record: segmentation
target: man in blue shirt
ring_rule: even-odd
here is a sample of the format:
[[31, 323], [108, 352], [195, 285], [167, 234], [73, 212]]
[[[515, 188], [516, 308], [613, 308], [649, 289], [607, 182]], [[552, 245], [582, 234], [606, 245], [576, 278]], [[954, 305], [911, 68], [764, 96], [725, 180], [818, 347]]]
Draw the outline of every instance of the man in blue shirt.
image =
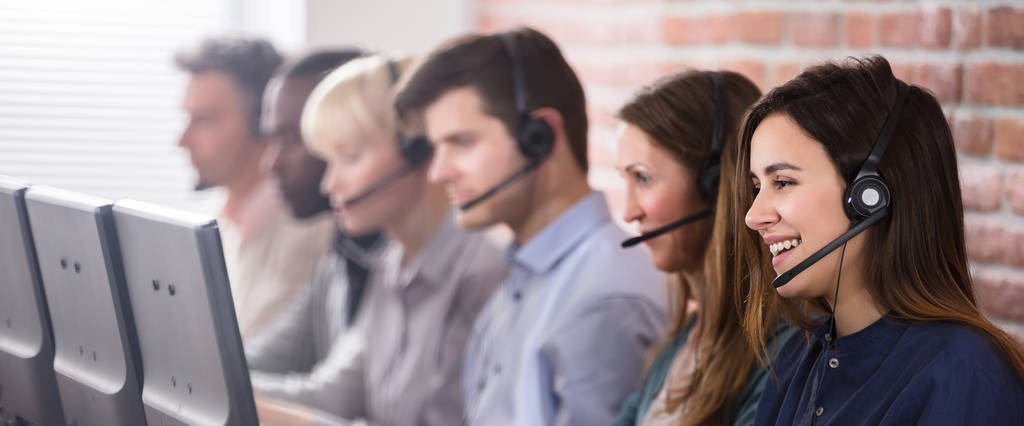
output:
[[551, 39], [529, 28], [493, 35], [468, 35], [448, 42], [431, 53], [403, 85], [396, 98], [396, 107], [406, 126], [420, 125], [436, 148], [429, 178], [445, 185], [452, 203], [458, 208], [457, 223], [472, 230], [503, 223], [513, 231], [513, 241], [504, 254], [511, 272], [478, 318], [467, 346], [463, 381], [467, 425], [596, 425], [610, 422], [629, 393], [639, 384], [651, 343], [657, 340], [665, 325], [664, 282], [645, 252], [621, 250], [618, 243], [628, 236], [611, 220], [602, 193], [592, 191], [587, 182], [587, 129], [586, 106], [581, 84]]

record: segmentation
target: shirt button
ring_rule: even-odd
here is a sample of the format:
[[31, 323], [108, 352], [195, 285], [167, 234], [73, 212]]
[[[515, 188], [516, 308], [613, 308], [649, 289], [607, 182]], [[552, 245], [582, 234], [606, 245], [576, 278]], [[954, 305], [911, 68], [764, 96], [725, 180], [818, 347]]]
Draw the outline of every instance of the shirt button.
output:
[[830, 333], [826, 333], [824, 337], [827, 342], [831, 342], [832, 341], [832, 337]]
[[495, 365], [493, 369], [493, 373], [496, 375], [500, 375], [501, 374], [502, 368], [500, 364], [499, 365]]
[[521, 298], [521, 296], [522, 296], [520, 291], [517, 291], [513, 292], [512, 296], [514, 300], [514, 301], [518, 302]]
[[485, 380], [480, 380], [477, 385], [478, 390], [483, 390], [485, 386]]
[[815, 410], [815, 416], [819, 417], [823, 414], [824, 408], [820, 406]]
[[831, 358], [830, 360], [829, 358], [828, 364], [830, 367], [834, 369], [838, 367], [839, 365], [839, 360], [836, 358]]

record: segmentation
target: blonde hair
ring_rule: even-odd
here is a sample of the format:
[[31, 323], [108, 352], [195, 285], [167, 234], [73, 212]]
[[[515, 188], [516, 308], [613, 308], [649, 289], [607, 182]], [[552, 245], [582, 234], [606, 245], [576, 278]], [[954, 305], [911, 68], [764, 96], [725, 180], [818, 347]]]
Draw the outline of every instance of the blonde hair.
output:
[[333, 145], [341, 140], [358, 140], [375, 141], [384, 138], [391, 140], [396, 133], [396, 117], [393, 105], [394, 90], [397, 86], [388, 62], [393, 62], [400, 75], [411, 67], [414, 58], [407, 56], [391, 57], [378, 55], [354, 59], [330, 73], [315, 87], [304, 106], [301, 118], [301, 133], [308, 148], [319, 156], [324, 157], [333, 150]]

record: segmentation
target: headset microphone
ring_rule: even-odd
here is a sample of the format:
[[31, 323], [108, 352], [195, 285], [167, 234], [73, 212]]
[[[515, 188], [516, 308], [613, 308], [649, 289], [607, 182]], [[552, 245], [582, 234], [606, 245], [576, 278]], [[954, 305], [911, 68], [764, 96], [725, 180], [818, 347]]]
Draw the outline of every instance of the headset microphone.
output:
[[797, 275], [857, 235], [888, 215], [889, 211], [888, 208], [883, 208], [862, 221], [853, 223], [850, 229], [828, 244], [794, 267], [778, 276], [773, 280], [772, 285], [777, 288], [786, 284]]
[[459, 209], [463, 211], [467, 210], [491, 197], [502, 189], [518, 180], [537, 167], [541, 163], [538, 161], [530, 161], [529, 163], [517, 171], [489, 189], [482, 194], [460, 205]]
[[[725, 109], [723, 87], [721, 75], [716, 72], [708, 72], [715, 96], [715, 108], [713, 114], [713, 125], [708, 158], [698, 178], [698, 190], [704, 200], [713, 204], [717, 195], [717, 188], [720, 176], [720, 168], [721, 154], [724, 136]], [[629, 238], [621, 243], [621, 248], [629, 248], [648, 240], [662, 235], [683, 226], [708, 217], [715, 211], [712, 207], [675, 221], [639, 236]]]
[[907, 100], [910, 88], [906, 83], [897, 79], [898, 93], [893, 106], [886, 118], [881, 131], [871, 152], [853, 181], [847, 188], [844, 195], [844, 211], [851, 220], [851, 226], [849, 230], [789, 270], [776, 277], [771, 284], [776, 288], [781, 287], [825, 256], [889, 214], [890, 192], [884, 180], [877, 172], [878, 165], [893, 134], [900, 117], [902, 109]]
[[657, 237], [683, 226], [709, 216], [713, 213], [714, 209], [706, 209], [695, 214], [676, 221], [636, 237], [629, 238], [621, 243], [621, 248], [629, 248], [647, 240]]
[[[416, 170], [424, 163], [432, 157], [433, 147], [427, 138], [422, 136], [411, 138], [404, 137], [400, 132], [396, 131], [396, 136], [399, 146], [399, 150], [405, 165], [375, 183], [355, 196], [345, 201], [342, 206], [348, 208], [366, 199], [401, 178]], [[397, 63], [389, 57], [387, 63], [392, 85], [397, 84], [400, 74]]]
[[[403, 167], [380, 180], [375, 183], [355, 196], [346, 200], [343, 205], [346, 209], [362, 201], [388, 186], [397, 180], [418, 169], [421, 164], [430, 158], [429, 151], [416, 157], [406, 156], [406, 163]], [[414, 142], [412, 143], [429, 146], [429, 142], [425, 141], [420, 143]]]

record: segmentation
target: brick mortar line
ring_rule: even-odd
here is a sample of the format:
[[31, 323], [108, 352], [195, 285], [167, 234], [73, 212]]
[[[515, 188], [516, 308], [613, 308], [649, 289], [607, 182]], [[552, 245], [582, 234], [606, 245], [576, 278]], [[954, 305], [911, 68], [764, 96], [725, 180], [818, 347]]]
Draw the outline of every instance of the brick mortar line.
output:
[[924, 2], [910, 2], [888, 3], [862, 2], [858, 3], [844, 2], [798, 1], [771, 0], [765, 1], [728, 3], [717, 1], [704, 1], [684, 3], [645, 2], [631, 3], [609, 3], [569, 2], [552, 4], [545, 2], [478, 3], [478, 12], [518, 16], [527, 15], [579, 16], [581, 11], [594, 16], [619, 16], [624, 10], [639, 15], [648, 14], [662, 16], [688, 16], [695, 17], [738, 12], [837, 13], [863, 12], [877, 14], [911, 12], [944, 8], [956, 9], [974, 7], [984, 10], [999, 6], [1020, 7], [1017, 3], [995, 0], [976, 1], [966, 4], [960, 0], [939, 0]]
[[[1004, 106], [986, 105], [967, 103], [943, 103], [942, 108], [947, 114], [954, 115], [961, 113], [966, 113], [972, 116], [982, 116], [990, 119], [1013, 118], [1024, 119], [1024, 104], [1018, 107], [1010, 106]], [[600, 99], [615, 96], [621, 96], [625, 91], [638, 89], [644, 84], [617, 84], [589, 83], [585, 83], [585, 90], [588, 95], [588, 100], [592, 100], [593, 97]], [[659, 75], [668, 75], [668, 71]], [[589, 96], [592, 92], [594, 96]]]
[[1014, 214], [1010, 208], [1003, 202], [1003, 206], [1000, 210], [989, 212], [965, 211], [965, 225], [968, 223], [979, 223], [985, 225], [990, 225], [994, 224], [1002, 226], [1004, 230], [1015, 232], [1024, 232], [1024, 216]]
[[546, 2], [476, 3], [478, 13], [498, 14], [516, 17], [528, 15], [571, 15], [610, 16], [621, 16], [624, 11], [638, 15], [673, 16], [702, 16], [740, 12], [827, 13], [839, 13], [862, 12], [877, 15], [889, 13], [911, 12], [944, 8], [956, 9], [977, 7], [983, 11], [991, 8], [1003, 6], [1022, 7], [1019, 3], [998, 0], [976, 1], [965, 3], [961, 0], [941, 0], [922, 2], [879, 3], [869, 2], [853, 3], [849, 2], [793, 1], [776, 0], [772, 1], [736, 2], [707, 1], [680, 3], [648, 2], [632, 3], [608, 3], [570, 2], [550, 4]]
[[988, 47], [962, 51], [951, 48], [932, 49], [920, 47], [907, 47], [875, 46], [865, 49], [858, 49], [845, 46], [823, 47], [810, 47], [796, 46], [791, 43], [768, 44], [760, 45], [738, 41], [731, 41], [719, 44], [707, 43], [688, 45], [671, 45], [664, 43], [620, 43], [608, 44], [560, 43], [563, 50], [570, 53], [570, 57], [584, 58], [591, 61], [595, 58], [607, 58], [606, 61], [618, 63], [632, 59], [664, 61], [696, 55], [719, 57], [741, 56], [746, 59], [759, 59], [771, 61], [788, 60], [812, 61], [821, 59], [870, 54], [881, 54], [891, 61], [901, 62], [938, 62], [967, 64], [981, 62], [990, 62], [1010, 64], [1024, 63], [1024, 50], [1018, 51]]
[[990, 315], [988, 312], [982, 311], [986, 318], [999, 328], [1015, 337], [1019, 339], [1024, 338], [1024, 323], [1001, 317], [994, 315]]
[[969, 262], [970, 273], [976, 277], [980, 275], [998, 275], [1020, 280], [1024, 283], [1024, 267], [1015, 267], [1010, 265], [999, 263], [989, 263], [974, 261]]
[[954, 114], [966, 112], [971, 115], [978, 115], [993, 119], [1006, 118], [1017, 118], [1024, 119], [1024, 105], [1019, 107], [1001, 106], [983, 105], [967, 103], [960, 103], [956, 104], [943, 104], [943, 108]]

